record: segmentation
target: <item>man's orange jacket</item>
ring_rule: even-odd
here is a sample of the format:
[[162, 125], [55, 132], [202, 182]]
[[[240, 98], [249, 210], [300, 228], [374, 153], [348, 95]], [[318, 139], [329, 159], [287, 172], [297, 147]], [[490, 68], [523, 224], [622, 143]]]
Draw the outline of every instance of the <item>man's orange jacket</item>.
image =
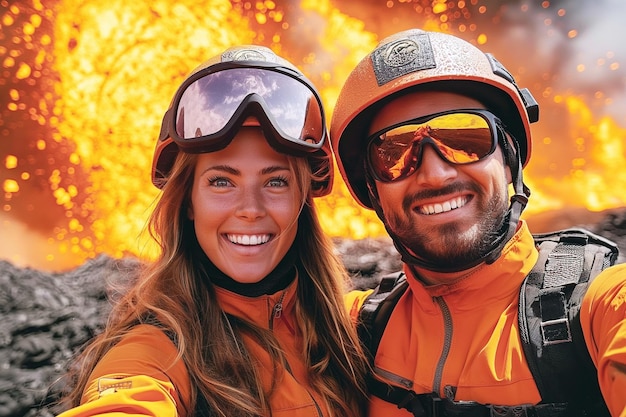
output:
[[[538, 259], [538, 252], [525, 222], [521, 222], [517, 232], [504, 249], [499, 259], [491, 265], [484, 264], [460, 280], [450, 285], [425, 286], [405, 268], [409, 286], [396, 305], [381, 340], [374, 362], [376, 377], [390, 384], [414, 390], [417, 394], [437, 392], [440, 397], [452, 397], [456, 401], [473, 401], [485, 404], [506, 405], [535, 404], [540, 401], [540, 396], [524, 356], [518, 325], [518, 304], [520, 285]], [[626, 265], [619, 265], [606, 270], [596, 277], [584, 299], [581, 312], [581, 320], [587, 346], [597, 368], [601, 388], [612, 415], [626, 417]], [[410, 413], [372, 395], [370, 416], [409, 417]], [[356, 320], [360, 306], [372, 290], [351, 292], [346, 298], [352, 317]]]
[[[79, 407], [64, 412], [58, 417], [116, 416], [151, 416], [158, 417], [177, 416], [184, 417], [193, 415], [188, 406], [192, 388], [185, 364], [177, 357], [177, 349], [171, 340], [157, 327], [149, 325], [138, 325], [126, 337], [106, 354], [93, 371]], [[270, 400], [273, 417], [329, 416], [328, 412], [319, 396], [309, 385], [306, 369], [301, 359], [301, 339], [294, 318], [294, 308], [296, 283], [285, 290], [270, 296], [263, 296], [252, 298], [239, 295], [216, 287], [219, 302], [223, 310], [267, 329], [271, 325], [285, 353], [290, 367], [289, 371], [283, 369], [282, 378], [277, 381], [269, 380], [274, 368], [266, 351], [254, 341], [248, 338], [243, 338], [252, 355], [250, 366], [258, 366], [266, 377], [264, 385], [268, 390], [272, 382], [276, 383], [275, 391]]]

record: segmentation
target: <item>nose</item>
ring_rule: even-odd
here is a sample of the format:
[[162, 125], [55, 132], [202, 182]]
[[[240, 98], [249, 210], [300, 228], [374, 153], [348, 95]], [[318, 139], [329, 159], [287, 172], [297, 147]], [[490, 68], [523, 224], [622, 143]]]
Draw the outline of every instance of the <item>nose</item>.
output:
[[421, 158], [421, 162], [415, 173], [415, 179], [420, 185], [428, 187], [439, 187], [446, 184], [457, 176], [457, 170], [454, 164], [447, 162], [434, 148], [435, 145], [431, 143], [425, 143], [423, 146]]
[[243, 190], [240, 195], [240, 200], [235, 211], [235, 215], [240, 218], [246, 220], [251, 221], [259, 219], [265, 216], [267, 212], [266, 207], [262, 193], [258, 190], [252, 190], [248, 188]]

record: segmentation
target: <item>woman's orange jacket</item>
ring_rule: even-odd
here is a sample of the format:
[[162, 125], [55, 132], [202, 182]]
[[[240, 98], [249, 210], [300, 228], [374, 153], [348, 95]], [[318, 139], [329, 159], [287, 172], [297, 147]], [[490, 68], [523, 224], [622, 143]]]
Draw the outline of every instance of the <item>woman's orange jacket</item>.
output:
[[[114, 416], [192, 416], [188, 404], [192, 389], [186, 367], [177, 356], [177, 349], [170, 339], [156, 327], [149, 325], [139, 325], [105, 355], [93, 371], [79, 407], [64, 412], [59, 417]], [[285, 352], [290, 368], [290, 372], [285, 371], [277, 384], [276, 390], [270, 400], [273, 417], [325, 416], [329, 415], [323, 402], [308, 383], [307, 372], [301, 358], [301, 342], [294, 317], [296, 283], [274, 295], [251, 298], [238, 295], [220, 288], [216, 288], [220, 304], [225, 311], [265, 328], [273, 327], [273, 331]], [[262, 367], [267, 378], [264, 384], [269, 390], [271, 373], [275, 366], [270, 362], [269, 355], [254, 340], [243, 338], [254, 359], [250, 365]]]
[[[435, 285], [426, 287], [405, 268], [410, 286], [399, 300], [391, 316], [380, 343], [374, 362], [376, 377], [391, 384], [411, 388], [418, 393], [437, 393], [442, 397], [450, 397], [451, 387], [457, 387], [453, 400], [502, 405], [534, 404], [540, 401], [539, 393], [525, 359], [521, 342], [518, 323], [518, 302], [520, 285], [537, 260], [538, 254], [526, 224], [522, 222], [512, 240], [507, 244], [498, 260], [490, 265], [484, 264], [459, 281], [449, 285]], [[612, 415], [626, 417], [626, 264], [607, 269], [593, 281], [583, 301], [581, 320], [587, 345], [598, 371], [601, 388]], [[409, 412], [373, 396], [369, 416], [412, 416]], [[371, 291], [352, 291], [346, 298], [352, 317], [356, 319], [359, 308]], [[446, 348], [449, 352], [444, 359]]]

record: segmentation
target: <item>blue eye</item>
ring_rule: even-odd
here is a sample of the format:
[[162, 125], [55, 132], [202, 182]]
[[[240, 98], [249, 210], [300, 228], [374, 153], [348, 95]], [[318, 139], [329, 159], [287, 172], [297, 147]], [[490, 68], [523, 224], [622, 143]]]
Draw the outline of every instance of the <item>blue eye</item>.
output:
[[232, 183], [227, 178], [223, 177], [212, 177], [208, 179], [208, 183], [210, 186], [219, 187], [226, 187], [232, 185]]
[[288, 178], [280, 176], [282, 177], [277, 177], [273, 178], [268, 181], [268, 185], [272, 187], [285, 187], [289, 185], [289, 183]]

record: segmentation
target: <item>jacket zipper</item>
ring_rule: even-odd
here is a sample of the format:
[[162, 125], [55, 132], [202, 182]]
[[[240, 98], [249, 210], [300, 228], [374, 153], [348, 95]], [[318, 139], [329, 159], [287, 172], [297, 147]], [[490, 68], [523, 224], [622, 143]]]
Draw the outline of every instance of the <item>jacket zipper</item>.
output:
[[270, 314], [269, 323], [269, 330], [273, 330], [274, 326], [274, 320], [280, 318], [282, 314], [283, 306], [283, 302], [285, 295], [285, 291], [283, 291], [277, 303], [273, 306], [271, 316]]
[[437, 364], [433, 384], [433, 392], [439, 394], [441, 390], [443, 371], [447, 357], [450, 351], [452, 339], [453, 329], [452, 317], [449, 308], [442, 297], [434, 297], [435, 300], [441, 309], [444, 323], [444, 340], [441, 355]]
[[[269, 320], [269, 329], [273, 331], [274, 323], [274, 319], [279, 319], [282, 315], [283, 306], [283, 302], [285, 295], [285, 291], [284, 291], [278, 301], [272, 309], [272, 313]], [[318, 417], [323, 417], [322, 411], [319, 405], [309, 390], [303, 387], [312, 400], [317, 412]], [[287, 370], [296, 381], [298, 381], [293, 374], [290, 367], [287, 361], [286, 366]], [[286, 320], [285, 323], [289, 326]]]

